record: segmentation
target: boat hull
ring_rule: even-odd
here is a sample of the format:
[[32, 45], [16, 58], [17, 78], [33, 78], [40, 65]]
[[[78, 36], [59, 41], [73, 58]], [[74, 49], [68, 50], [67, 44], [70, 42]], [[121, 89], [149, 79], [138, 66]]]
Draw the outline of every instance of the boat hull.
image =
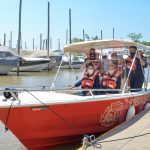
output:
[[11, 58], [13, 59], [9, 58], [11, 59], [7, 58], [3, 58], [5, 59], [0, 59], [0, 75], [7, 75], [11, 70], [17, 66], [20, 60], [18, 59], [20, 58]]
[[[50, 147], [65, 143], [74, 141], [78, 140], [82, 138], [84, 134], [92, 134], [98, 132], [102, 133], [107, 131], [125, 121], [126, 117], [127, 111], [132, 104], [134, 105], [136, 110], [136, 114], [140, 112], [144, 109], [145, 104], [149, 101], [149, 96], [150, 95], [146, 94], [141, 96], [125, 98], [120, 98], [109, 100], [100, 100], [88, 102], [60, 104], [55, 105], [37, 106], [12, 107], [7, 126], [29, 150], [33, 150], [36, 149], [41, 150], [50, 149]], [[8, 108], [0, 108], [0, 118], [5, 125], [8, 112]]]
[[[20, 66], [19, 69], [20, 72], [40, 72], [44, 70], [48, 65], [48, 63], [43, 63], [45, 64], [38, 64], [26, 66]], [[14, 68], [13, 71], [17, 71], [17, 68]]]
[[14, 66], [8, 65], [10, 66], [4, 65], [0, 65], [0, 75], [6, 75], [16, 66]]

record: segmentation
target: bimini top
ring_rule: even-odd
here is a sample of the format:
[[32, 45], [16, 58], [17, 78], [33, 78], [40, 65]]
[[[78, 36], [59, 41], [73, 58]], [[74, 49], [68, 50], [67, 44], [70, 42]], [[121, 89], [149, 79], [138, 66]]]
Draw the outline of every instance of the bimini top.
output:
[[67, 53], [88, 53], [91, 48], [100, 49], [98, 50], [104, 49], [119, 48], [129, 48], [131, 46], [136, 46], [141, 49], [149, 50], [150, 52], [150, 47], [134, 42], [122, 40], [96, 40], [92, 41], [88, 41], [76, 43], [71, 44], [64, 47], [64, 52]]

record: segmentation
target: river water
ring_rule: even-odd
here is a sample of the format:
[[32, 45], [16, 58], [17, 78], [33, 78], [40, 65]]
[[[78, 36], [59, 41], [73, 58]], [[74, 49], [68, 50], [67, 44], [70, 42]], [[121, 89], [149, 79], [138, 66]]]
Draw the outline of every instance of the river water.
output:
[[[0, 76], [0, 87], [34, 87], [34, 88], [42, 86], [51, 86], [52, 83], [57, 72], [58, 71], [54, 69], [54, 70], [39, 72], [21, 72], [19, 76], [18, 75], [17, 77], [15, 72], [11, 72], [6, 76]], [[67, 85], [74, 85], [74, 84], [77, 80], [81, 78], [83, 74], [81, 70], [79, 69], [73, 70], [75, 71], [70, 70], [66, 70], [62, 69], [63, 70], [60, 70], [56, 79], [54, 83], [55, 83], [55, 88], [64, 88], [69, 86]], [[77, 78], [78, 76], [78, 79]]]
[[[0, 76], [0, 87], [22, 87], [31, 88], [29, 87], [37, 88], [43, 86], [51, 86], [57, 72], [58, 71], [54, 69], [54, 70], [39, 72], [21, 72], [19, 77], [16, 74], [16, 72], [11, 72], [6, 76]], [[74, 85], [78, 80], [82, 78], [83, 74], [82, 70], [78, 69], [71, 70], [67, 69], [68, 70], [62, 69], [61, 69], [58, 74], [56, 79], [54, 83], [55, 83], [55, 88], [58, 89], [62, 88], [62, 89], [67, 87], [70, 85]], [[146, 75], [145, 73], [146, 79], [147, 82], [147, 73], [148, 71], [146, 69]], [[150, 74], [148, 77], [148, 82], [150, 82]]]

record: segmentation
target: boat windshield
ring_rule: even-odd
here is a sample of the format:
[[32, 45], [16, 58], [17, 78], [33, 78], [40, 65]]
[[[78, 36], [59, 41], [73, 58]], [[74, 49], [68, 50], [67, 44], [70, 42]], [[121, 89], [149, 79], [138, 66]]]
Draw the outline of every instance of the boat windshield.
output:
[[1, 50], [0, 54], [0, 58], [10, 57], [14, 56], [12, 53], [8, 52], [2, 52]]

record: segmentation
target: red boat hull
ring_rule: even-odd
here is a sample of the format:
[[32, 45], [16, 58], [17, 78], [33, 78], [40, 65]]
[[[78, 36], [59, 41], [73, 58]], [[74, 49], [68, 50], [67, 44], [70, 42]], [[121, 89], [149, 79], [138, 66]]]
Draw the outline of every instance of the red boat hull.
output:
[[[37, 106], [37, 107], [30, 106], [22, 107], [12, 107], [10, 113], [7, 126], [29, 150], [39, 149], [40, 150], [44, 150], [56, 145], [74, 141], [82, 138], [84, 134], [92, 134], [98, 132], [105, 132], [125, 121], [127, 111], [132, 104], [136, 107], [136, 114], [143, 110], [146, 103], [149, 99], [149, 94], [132, 98], [126, 98], [110, 100], [99, 100], [88, 102], [73, 103], [65, 104], [49, 105], [46, 107]], [[6, 120], [8, 113], [8, 108], [0, 108], [0, 118], [6, 125]]]

